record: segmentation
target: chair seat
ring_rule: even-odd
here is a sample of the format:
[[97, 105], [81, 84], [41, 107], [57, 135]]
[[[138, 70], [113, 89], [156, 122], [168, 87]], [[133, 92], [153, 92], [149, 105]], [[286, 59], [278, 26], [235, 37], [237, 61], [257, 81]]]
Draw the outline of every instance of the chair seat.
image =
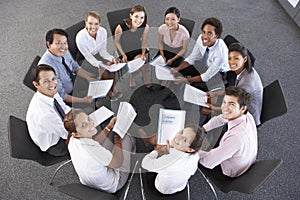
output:
[[182, 200], [189, 199], [189, 191], [188, 184], [185, 188], [185, 189], [179, 192], [172, 194], [163, 194], [158, 191], [155, 187], [155, 179], [157, 174], [156, 173], [148, 172], [143, 172], [145, 173], [141, 173], [143, 188], [146, 199], [152, 200]]
[[72, 183], [70, 184], [69, 184], [61, 186], [58, 187], [60, 191], [71, 196], [79, 199], [90, 200], [97, 200], [101, 199], [106, 200], [116, 200], [118, 199], [117, 195], [108, 193], [103, 191], [88, 187], [83, 185], [79, 183]]
[[211, 170], [206, 168], [199, 164], [198, 166], [200, 171], [217, 187], [223, 192], [227, 193], [231, 191], [237, 191], [243, 193], [249, 194], [255, 192], [258, 187], [264, 183], [282, 163], [282, 159], [276, 159], [272, 160], [264, 160], [256, 161], [245, 173], [240, 176], [235, 178], [231, 178], [224, 175], [223, 174], [220, 167], [217, 167]]

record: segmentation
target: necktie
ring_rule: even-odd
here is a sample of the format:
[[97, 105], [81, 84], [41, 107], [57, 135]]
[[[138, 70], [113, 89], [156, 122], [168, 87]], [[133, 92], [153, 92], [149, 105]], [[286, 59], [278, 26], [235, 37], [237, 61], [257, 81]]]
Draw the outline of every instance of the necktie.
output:
[[65, 67], [73, 83], [75, 82], [75, 77], [73, 73], [65, 62], [65, 60], [63, 56], [62, 58], [62, 63]]
[[64, 111], [56, 99], [54, 97], [54, 105], [56, 110], [62, 119], [66, 118], [64, 117], [66, 116]]
[[207, 66], [207, 61], [209, 52], [209, 48], [207, 47], [203, 57], [202, 60], [202, 66], [208, 67]]

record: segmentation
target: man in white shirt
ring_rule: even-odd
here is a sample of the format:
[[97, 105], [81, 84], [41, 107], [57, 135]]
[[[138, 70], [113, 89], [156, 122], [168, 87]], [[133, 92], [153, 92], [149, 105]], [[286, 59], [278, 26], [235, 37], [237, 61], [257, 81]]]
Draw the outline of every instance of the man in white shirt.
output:
[[[180, 72], [183, 76], [176, 77], [178, 83], [185, 83], [190, 82], [196, 87], [205, 91], [209, 90], [208, 89], [206, 83], [204, 83], [208, 81], [219, 72], [223, 77], [228, 70], [229, 72], [228, 55], [228, 49], [224, 41], [220, 37], [223, 30], [222, 25], [219, 19], [215, 18], [207, 18], [203, 23], [201, 28], [202, 32], [198, 38], [191, 54], [177, 67], [171, 69], [173, 73]], [[202, 67], [208, 67], [205, 73], [200, 74], [198, 69], [194, 68], [195, 61], [202, 59]]]
[[[65, 144], [65, 140], [68, 134], [64, 127], [63, 122], [64, 115], [68, 113], [71, 110], [69, 106], [67, 106], [57, 92], [58, 85], [56, 76], [55, 72], [53, 68], [47, 65], [42, 64], [33, 68], [31, 73], [33, 82], [33, 85], [37, 88], [37, 92], [33, 96], [28, 108], [26, 119], [30, 135], [35, 144], [43, 151], [45, 151], [52, 155], [57, 156], [63, 156], [68, 154], [67, 148]], [[55, 101], [60, 105], [54, 105]]]

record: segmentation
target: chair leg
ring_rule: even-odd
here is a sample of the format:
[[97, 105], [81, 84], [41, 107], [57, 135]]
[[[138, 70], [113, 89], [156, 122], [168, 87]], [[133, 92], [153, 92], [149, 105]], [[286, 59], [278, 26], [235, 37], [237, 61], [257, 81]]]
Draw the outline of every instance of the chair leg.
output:
[[141, 171], [141, 168], [139, 168], [140, 183], [141, 188], [142, 198], [143, 200], [147, 200], [146, 199], [144, 191], [143, 183]]
[[63, 163], [57, 168], [52, 176], [52, 177], [49, 184], [52, 185], [53, 181], [54, 178], [60, 169], [67, 164], [71, 162], [71, 158], [70, 160], [68, 160]]
[[131, 175], [128, 181], [126, 190], [125, 191], [124, 195], [123, 200], [127, 200], [126, 199], [129, 189], [130, 185], [134, 175], [137, 165], [139, 161], [137, 160], [134, 167]]
[[186, 185], [188, 192], [188, 200], [190, 200], [190, 193], [189, 182], [187, 182], [187, 187]]
[[205, 179], [206, 181], [209, 185], [211, 189], [214, 194], [216, 200], [218, 200], [218, 197], [214, 188], [211, 182], [210, 181], [200, 169], [198, 168], [199, 171]]

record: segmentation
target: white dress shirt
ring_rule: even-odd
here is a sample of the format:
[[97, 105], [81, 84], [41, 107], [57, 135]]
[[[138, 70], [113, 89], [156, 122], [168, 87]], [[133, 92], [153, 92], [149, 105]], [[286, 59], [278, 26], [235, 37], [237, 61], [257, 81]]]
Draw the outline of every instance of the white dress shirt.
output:
[[[205, 73], [204, 73], [200, 75], [202, 80], [202, 81], [206, 82], [214, 76], [218, 72], [225, 72], [229, 71], [228, 56], [228, 49], [225, 43], [222, 39], [217, 39], [216, 43], [211, 47], [209, 47], [209, 52], [207, 60], [207, 64], [208, 68]], [[185, 60], [187, 62], [191, 65], [194, 65], [196, 60], [198, 60], [202, 59], [205, 53], [207, 47], [203, 46], [201, 38], [201, 33], [196, 42], [192, 52]]]
[[68, 133], [64, 127], [63, 122], [60, 116], [56, 111], [54, 105], [54, 98], [57, 100], [66, 114], [72, 109], [65, 104], [57, 92], [53, 98], [49, 97], [37, 91], [32, 98], [27, 111], [26, 120], [28, 127], [29, 132], [32, 139], [37, 146], [39, 146], [42, 151], [46, 151], [50, 147], [54, 145], [58, 142], [60, 138], [66, 139], [68, 134]]
[[114, 169], [107, 167], [111, 161], [113, 157], [112, 153], [97, 142], [92, 139], [86, 138], [77, 138], [71, 137], [68, 146], [72, 162], [76, 172], [78, 175], [81, 183], [90, 187], [103, 190], [112, 193], [116, 192], [119, 180], [119, 169]]
[[76, 43], [79, 50], [88, 62], [92, 65], [98, 68], [102, 62], [95, 58], [94, 54], [95, 55], [98, 53], [105, 59], [111, 62], [114, 57], [107, 52], [107, 32], [103, 27], [99, 27], [99, 28], [96, 35], [96, 39], [90, 36], [88, 32], [85, 28], [78, 32], [76, 36]]
[[176, 150], [175, 148], [170, 148], [169, 154], [164, 155], [158, 158], [157, 159], [158, 155], [157, 151], [153, 151], [145, 156], [142, 162], [142, 167], [149, 171], [158, 173], [155, 182], [155, 186], [157, 190], [164, 194], [172, 194], [183, 190], [186, 186], [189, 178], [196, 172], [198, 164], [199, 158], [198, 153], [191, 154]]

